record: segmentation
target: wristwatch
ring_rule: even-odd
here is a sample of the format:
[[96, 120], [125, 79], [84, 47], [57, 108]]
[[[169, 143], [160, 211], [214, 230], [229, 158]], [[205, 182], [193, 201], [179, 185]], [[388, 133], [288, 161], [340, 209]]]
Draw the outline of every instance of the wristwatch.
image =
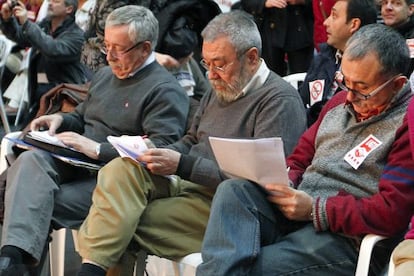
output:
[[95, 148], [95, 152], [98, 157], [99, 157], [100, 154], [101, 144], [97, 144]]

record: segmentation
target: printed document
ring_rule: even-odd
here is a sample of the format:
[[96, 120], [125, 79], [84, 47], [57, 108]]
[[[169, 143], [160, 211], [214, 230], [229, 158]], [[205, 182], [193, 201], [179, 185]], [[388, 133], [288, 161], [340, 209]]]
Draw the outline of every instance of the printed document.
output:
[[262, 185], [274, 183], [277, 184], [288, 185], [288, 177], [282, 139], [278, 137], [255, 139], [233, 139], [213, 137], [209, 137], [210, 143], [217, 161], [221, 170], [231, 177], [247, 179]]
[[140, 154], [144, 151], [148, 149], [147, 145], [146, 145], [142, 136], [133, 136], [123, 135], [118, 137], [114, 136], [108, 136], [107, 139], [114, 147], [117, 150], [121, 157], [125, 157], [130, 158], [138, 163], [137, 159]]

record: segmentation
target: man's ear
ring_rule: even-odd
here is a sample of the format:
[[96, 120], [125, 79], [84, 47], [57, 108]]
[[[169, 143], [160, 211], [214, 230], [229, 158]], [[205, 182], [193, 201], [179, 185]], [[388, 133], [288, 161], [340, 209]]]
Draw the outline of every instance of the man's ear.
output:
[[248, 59], [250, 64], [256, 64], [258, 62], [259, 58], [258, 59], [259, 52], [257, 48], [255, 47], [253, 47], [248, 50], [247, 50], [245, 54], [247, 58]]
[[152, 51], [152, 45], [150, 41], [144, 41], [141, 47], [142, 47], [143, 52], [147, 53], [146, 54], [146, 56], [149, 56]]
[[412, 16], [414, 12], [414, 4], [410, 4], [408, 7], [408, 12], [409, 16]]
[[400, 76], [396, 78], [395, 78], [394, 82], [393, 80], [394, 91], [399, 91], [407, 82], [408, 81], [406, 76]]
[[74, 7], [72, 6], [67, 6], [66, 9], [66, 14], [70, 15], [70, 13], [71, 15], [74, 10]]
[[350, 24], [351, 22], [350, 27], [350, 31], [352, 34], [356, 32], [361, 26], [361, 20], [358, 18], [352, 18]]

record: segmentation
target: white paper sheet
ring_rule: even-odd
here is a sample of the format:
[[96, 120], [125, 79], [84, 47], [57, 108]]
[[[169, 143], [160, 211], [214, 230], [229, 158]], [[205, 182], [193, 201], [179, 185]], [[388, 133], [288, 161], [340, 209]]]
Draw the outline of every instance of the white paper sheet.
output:
[[34, 139], [39, 141], [59, 146], [68, 148], [64, 143], [60, 141], [57, 137], [49, 135], [48, 131], [47, 130], [45, 131], [31, 131], [27, 134], [30, 136]]
[[280, 137], [256, 139], [233, 139], [213, 137], [209, 137], [210, 143], [219, 166], [223, 171], [233, 177], [241, 178], [250, 180], [262, 185], [274, 183], [277, 184], [288, 185], [288, 177], [283, 147], [283, 143]]
[[148, 149], [147, 145], [146, 145], [142, 136], [133, 136], [123, 135], [119, 137], [113, 136], [108, 136], [107, 139], [115, 148], [117, 150], [121, 157], [127, 157], [137, 162], [137, 157], [144, 151]]

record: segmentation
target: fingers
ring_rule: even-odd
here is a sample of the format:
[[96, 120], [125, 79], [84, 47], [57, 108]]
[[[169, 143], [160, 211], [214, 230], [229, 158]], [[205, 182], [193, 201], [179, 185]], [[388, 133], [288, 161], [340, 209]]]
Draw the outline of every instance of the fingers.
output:
[[271, 194], [276, 196], [287, 197], [294, 196], [296, 190], [286, 185], [281, 184], [277, 184], [273, 183], [274, 184], [267, 184], [265, 187], [267, 191]]

